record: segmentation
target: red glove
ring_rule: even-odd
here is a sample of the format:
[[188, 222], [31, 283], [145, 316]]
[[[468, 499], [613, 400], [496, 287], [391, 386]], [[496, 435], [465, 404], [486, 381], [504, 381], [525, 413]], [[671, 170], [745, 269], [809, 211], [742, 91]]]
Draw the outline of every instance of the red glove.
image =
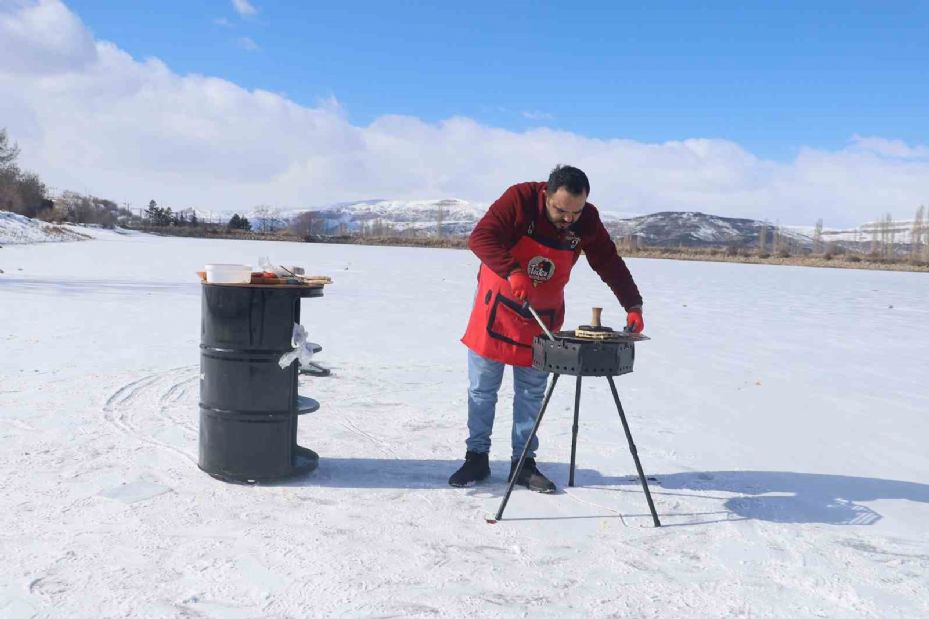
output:
[[642, 310], [639, 308], [628, 310], [627, 317], [627, 330], [633, 333], [639, 333], [643, 331], [644, 327], [644, 321], [642, 315]]
[[533, 282], [524, 271], [518, 270], [513, 272], [508, 276], [507, 280], [513, 292], [513, 296], [520, 301], [527, 301], [533, 288]]

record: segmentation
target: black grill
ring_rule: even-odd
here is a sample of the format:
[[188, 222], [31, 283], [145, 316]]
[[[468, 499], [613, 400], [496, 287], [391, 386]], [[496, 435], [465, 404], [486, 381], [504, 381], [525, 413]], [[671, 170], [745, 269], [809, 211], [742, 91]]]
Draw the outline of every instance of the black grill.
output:
[[551, 373], [578, 376], [616, 376], [632, 372], [635, 354], [633, 342], [620, 339], [594, 340], [576, 337], [571, 330], [554, 333], [555, 341], [550, 340], [545, 336], [537, 336], [533, 342], [533, 368]]

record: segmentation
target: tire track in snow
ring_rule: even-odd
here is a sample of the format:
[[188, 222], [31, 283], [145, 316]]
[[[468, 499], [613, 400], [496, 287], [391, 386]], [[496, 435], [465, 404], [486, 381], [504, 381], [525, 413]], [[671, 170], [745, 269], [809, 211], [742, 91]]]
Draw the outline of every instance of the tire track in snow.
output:
[[[144, 376], [122, 386], [107, 399], [103, 407], [104, 419], [122, 433], [144, 443], [170, 452], [180, 456], [196, 465], [197, 459], [186, 451], [154, 437], [160, 431], [174, 427], [180, 427], [187, 432], [196, 435], [197, 430], [188, 420], [171, 417], [168, 411], [184, 400], [191, 384], [199, 378], [198, 366], [184, 366]], [[144, 417], [147, 421], [170, 422], [149, 430], [143, 430], [139, 426], [140, 413], [154, 413]]]
[[600, 509], [606, 510], [618, 516], [623, 526], [628, 527], [629, 525], [621, 512], [619, 511], [576, 496], [574, 492], [569, 492], [565, 489], [563, 489], [564, 494], [568, 497], [577, 502]]
[[370, 442], [377, 448], [387, 455], [394, 459], [400, 459], [398, 455], [386, 445], [383, 441], [364, 431], [359, 428], [350, 420], [344, 420], [339, 423], [348, 430], [366, 439]]
[[198, 427], [187, 417], [170, 415], [169, 411], [179, 409], [187, 410], [183, 405], [189, 396], [192, 385], [198, 382], [199, 378], [199, 372], [193, 375], [172, 384], [167, 391], [162, 394], [159, 400], [160, 405], [158, 410], [160, 415], [167, 420], [176, 424], [187, 430], [194, 435], [198, 435]]

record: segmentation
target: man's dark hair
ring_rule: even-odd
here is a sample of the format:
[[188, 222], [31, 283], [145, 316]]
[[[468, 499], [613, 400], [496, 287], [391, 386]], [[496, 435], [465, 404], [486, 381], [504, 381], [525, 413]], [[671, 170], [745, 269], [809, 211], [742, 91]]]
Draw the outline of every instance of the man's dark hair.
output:
[[575, 196], [583, 193], [589, 196], [590, 190], [590, 186], [588, 178], [584, 172], [575, 167], [559, 164], [551, 171], [547, 184], [547, 193], [550, 195], [555, 193], [559, 188], [563, 187], [570, 193]]

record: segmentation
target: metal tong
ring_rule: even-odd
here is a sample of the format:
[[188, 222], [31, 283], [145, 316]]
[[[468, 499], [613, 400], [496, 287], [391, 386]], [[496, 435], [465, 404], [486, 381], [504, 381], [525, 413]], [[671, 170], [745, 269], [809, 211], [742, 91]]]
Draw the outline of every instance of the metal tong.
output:
[[555, 341], [554, 337], [550, 331], [543, 322], [540, 317], [537, 313], [532, 307], [527, 300], [523, 303], [523, 308], [528, 310], [540, 326], [544, 332], [551, 341]]

